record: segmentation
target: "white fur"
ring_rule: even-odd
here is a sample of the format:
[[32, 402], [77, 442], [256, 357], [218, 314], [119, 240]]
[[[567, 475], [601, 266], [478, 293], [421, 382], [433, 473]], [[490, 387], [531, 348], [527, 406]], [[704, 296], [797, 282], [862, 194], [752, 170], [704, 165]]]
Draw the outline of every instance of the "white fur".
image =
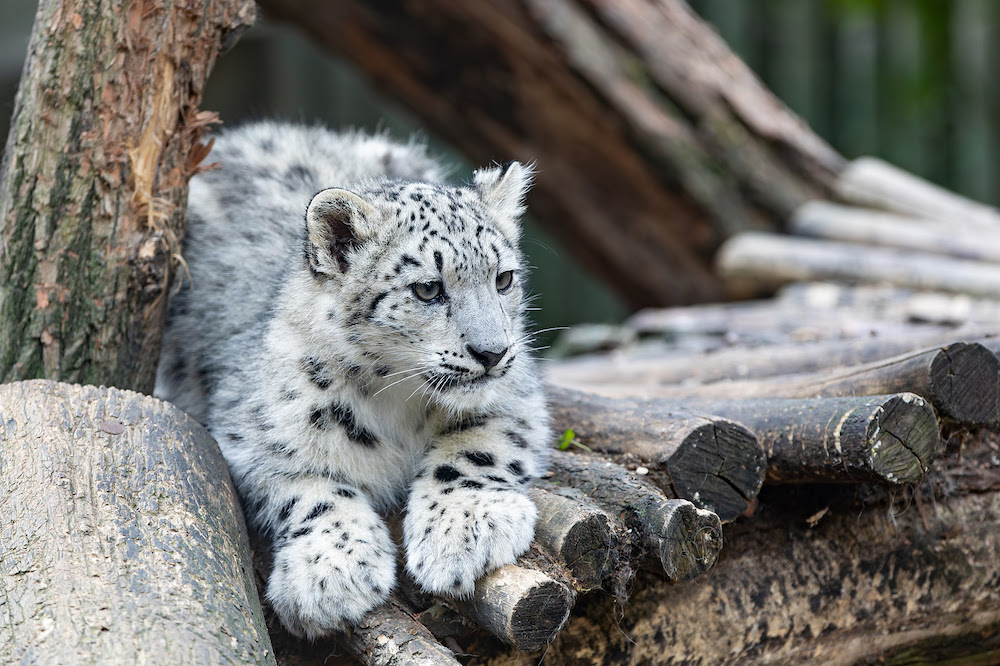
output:
[[[266, 595], [287, 629], [312, 639], [350, 625], [385, 598], [395, 582], [395, 552], [379, 514], [405, 503], [404, 538], [407, 571], [428, 591], [466, 596], [479, 575], [512, 561], [530, 545], [536, 515], [523, 487], [544, 469], [549, 432], [547, 414], [524, 328], [524, 262], [516, 244], [530, 170], [516, 163], [478, 172], [471, 186], [442, 185], [442, 171], [417, 144], [396, 144], [384, 138], [263, 122], [221, 134], [211, 155], [223, 168], [196, 177], [191, 185], [185, 256], [192, 280], [172, 297], [156, 391], [205, 423], [220, 443], [252, 524], [272, 538], [275, 564]], [[431, 302], [420, 301], [411, 285], [440, 281], [444, 296]], [[497, 289], [497, 276], [509, 270], [516, 276], [508, 289]]]

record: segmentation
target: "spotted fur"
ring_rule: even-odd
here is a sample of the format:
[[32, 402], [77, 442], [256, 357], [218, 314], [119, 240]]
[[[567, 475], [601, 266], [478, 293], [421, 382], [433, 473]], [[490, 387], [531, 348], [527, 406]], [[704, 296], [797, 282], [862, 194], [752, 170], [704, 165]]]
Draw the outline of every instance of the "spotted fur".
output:
[[547, 414], [524, 331], [524, 264], [518, 245], [522, 201], [531, 172], [518, 163], [477, 171], [471, 185], [444, 185], [442, 170], [417, 144], [396, 144], [384, 138], [263, 122], [219, 135], [211, 156], [223, 167], [198, 176], [191, 183], [184, 254], [191, 277], [172, 298], [156, 391], [205, 423], [222, 447], [251, 523], [271, 538], [275, 559], [266, 595], [287, 629], [313, 639], [356, 622], [389, 594], [395, 583], [395, 548], [381, 514], [405, 504], [403, 528], [406, 568], [426, 591], [461, 596], [470, 594], [476, 578], [523, 553], [531, 541], [536, 514], [524, 488], [545, 466]]

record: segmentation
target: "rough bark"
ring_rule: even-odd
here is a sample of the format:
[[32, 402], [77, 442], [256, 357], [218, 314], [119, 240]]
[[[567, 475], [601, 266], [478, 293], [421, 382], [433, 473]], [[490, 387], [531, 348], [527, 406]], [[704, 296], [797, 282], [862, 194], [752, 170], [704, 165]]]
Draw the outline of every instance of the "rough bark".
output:
[[610, 2], [602, 0], [538, 0], [467, 3], [442, 0], [420, 3], [367, 3], [350, 0], [265, 0], [261, 4], [271, 15], [297, 24], [327, 48], [349, 58], [476, 163], [510, 159], [537, 160], [540, 168], [530, 204], [535, 214], [586, 265], [634, 306], [701, 301], [718, 297], [720, 288], [709, 262], [718, 243], [737, 228], [776, 228], [798, 205], [827, 193], [845, 162], [772, 95], [704, 22], [679, 0]]
[[772, 292], [780, 286], [797, 281], [828, 280], [852, 283], [885, 283], [918, 290], [953, 292], [983, 297], [1000, 298], [1000, 265], [989, 262], [951, 258], [925, 252], [812, 239], [759, 232], [744, 232], [730, 238], [720, 249], [717, 259], [717, 269], [727, 288], [728, 295], [734, 298], [747, 298]]
[[226, 465], [213, 439], [201, 426], [169, 404], [130, 391], [78, 386], [36, 380], [0, 385], [0, 516], [0, 540], [3, 544], [3, 570], [0, 574], [0, 663], [82, 664], [181, 663], [217, 664], [275, 663], [255, 586], [245, 525]]
[[201, 142], [202, 128], [216, 117], [198, 109], [203, 86], [215, 60], [253, 21], [256, 6], [249, 0], [42, 0], [39, 6], [0, 173], [0, 221], [3, 251], [0, 255], [0, 379], [7, 381], [35, 377], [132, 388], [148, 393], [153, 386], [171, 267], [179, 255], [188, 180], [197, 170], [208, 149]]
[[680, 401], [674, 406], [696, 412], [719, 414], [740, 422], [755, 433], [767, 456], [766, 481], [771, 483], [844, 482], [876, 482], [894, 485], [902, 485], [919, 482], [940, 450], [939, 426], [934, 411], [921, 397], [911, 393], [880, 396], [800, 399], [755, 399], [703, 401]]
[[627, 541], [638, 552], [637, 559], [651, 559], [655, 569], [674, 581], [688, 581], [711, 569], [724, 545], [720, 517], [709, 510], [696, 508], [690, 501], [670, 498], [658, 488], [641, 480], [619, 465], [591, 456], [563, 454], [553, 458], [552, 482], [579, 490], [617, 517], [629, 531]]
[[[544, 663], [556, 666], [585, 663], [625, 666], [653, 664], [723, 664], [788, 666], [807, 663], [835, 665], [941, 663], [992, 664], [1000, 655], [1000, 584], [995, 565], [1000, 558], [1000, 471], [996, 463], [997, 434], [981, 432], [958, 452], [937, 463], [918, 494], [897, 496], [895, 505], [877, 497], [853, 497], [847, 487], [766, 486], [755, 518], [726, 526], [726, 547], [714, 568], [692, 585], [671, 585], [643, 576], [625, 608], [597, 595], [583, 598], [567, 626], [546, 650]], [[519, 655], [507, 652], [481, 661], [489, 666], [536, 665], [539, 655]]]
[[616, 399], [624, 397], [655, 397], [685, 399], [740, 399], [746, 396], [784, 398], [838, 397], [874, 395], [908, 392], [916, 394], [931, 402], [941, 418], [965, 425], [978, 425], [996, 422], [1000, 408], [1000, 361], [992, 350], [979, 343], [956, 342], [944, 347], [937, 347], [835, 371], [786, 375], [756, 380], [724, 381], [692, 386], [668, 386], [652, 384], [588, 384], [585, 389]]
[[590, 449], [604, 453], [629, 456], [634, 463], [648, 467], [651, 479], [673, 498], [687, 499], [718, 514], [725, 523], [743, 514], [759, 492], [765, 470], [765, 458], [759, 443], [751, 432], [738, 423], [726, 419], [677, 410], [664, 409], [658, 404], [624, 399], [612, 400], [593, 394], [550, 386], [547, 395], [553, 420], [558, 429], [572, 429], [579, 440]]
[[459, 662], [450, 651], [439, 643], [424, 626], [417, 621], [405, 604], [395, 597], [391, 597], [387, 603], [368, 613], [348, 634], [346, 646], [364, 666], [458, 666]]

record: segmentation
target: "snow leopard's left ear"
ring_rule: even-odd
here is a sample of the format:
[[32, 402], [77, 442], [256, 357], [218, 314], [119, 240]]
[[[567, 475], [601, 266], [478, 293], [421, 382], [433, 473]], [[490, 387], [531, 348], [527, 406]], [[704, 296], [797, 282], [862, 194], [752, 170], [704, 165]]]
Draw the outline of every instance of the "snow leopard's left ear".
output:
[[331, 275], [345, 273], [349, 268], [348, 254], [373, 234], [376, 215], [375, 208], [361, 197], [347, 190], [332, 188], [321, 191], [315, 195], [309, 204], [306, 215], [308, 242], [308, 259], [311, 267], [315, 272]]
[[493, 213], [502, 233], [512, 241], [516, 241], [520, 234], [519, 218], [525, 211], [524, 198], [532, 183], [533, 171], [530, 165], [524, 165], [518, 162], [510, 162], [503, 166], [476, 170], [473, 177], [473, 183], [484, 202]]

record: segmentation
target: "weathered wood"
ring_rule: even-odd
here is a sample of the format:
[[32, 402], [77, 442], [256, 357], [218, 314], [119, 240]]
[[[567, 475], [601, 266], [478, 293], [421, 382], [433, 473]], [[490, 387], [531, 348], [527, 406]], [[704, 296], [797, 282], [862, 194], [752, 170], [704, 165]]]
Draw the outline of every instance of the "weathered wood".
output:
[[[386, 603], [366, 614], [362, 619], [348, 634], [344, 645], [364, 666], [456, 666], [460, 663], [450, 650], [441, 645], [426, 628], [414, 618], [411, 610], [395, 596], [391, 596]], [[323, 653], [324, 663], [329, 653]]]
[[862, 337], [843, 340], [811, 340], [751, 346], [726, 346], [707, 353], [692, 353], [685, 349], [664, 352], [654, 356], [642, 350], [620, 350], [613, 354], [592, 355], [546, 364], [546, 378], [552, 383], [566, 387], [608, 383], [613, 384], [642, 383], [695, 385], [730, 379], [754, 379], [860, 365], [939, 345], [946, 345], [957, 339], [970, 339], [984, 344], [992, 338], [982, 335], [987, 328], [936, 328], [913, 327], [904, 334], [887, 337]]
[[[828, 664], [832, 665], [942, 663], [993, 664], [1000, 653], [1000, 581], [993, 563], [1000, 561], [1000, 472], [994, 452], [1000, 441], [995, 433], [981, 432], [947, 457], [937, 461], [920, 491], [936, 490], [936, 496], [893, 493], [895, 504], [865, 496], [855, 504], [845, 488], [806, 486], [766, 486], [755, 518], [726, 526], [726, 548], [711, 572], [690, 585], [673, 585], [645, 575], [637, 582], [626, 608], [599, 594], [584, 596], [567, 626], [547, 649], [544, 664], [614, 663], [623, 666], [682, 663], [759, 665]], [[507, 652], [478, 660], [486, 666], [536, 666], [537, 656]]]
[[540, 649], [550, 642], [564, 625], [577, 598], [569, 587], [543, 572], [539, 567], [530, 567], [514, 564], [502, 567], [478, 580], [472, 599], [451, 601], [457, 608], [485, 629], [508, 644], [521, 650], [531, 651]]
[[698, 508], [689, 501], [669, 498], [660, 489], [640, 480], [623, 467], [596, 457], [564, 453], [553, 457], [551, 481], [578, 489], [616, 516], [636, 534], [631, 541], [656, 562], [668, 579], [675, 581], [690, 580], [711, 569], [724, 545], [720, 517], [709, 510]]
[[801, 236], [870, 245], [898, 248], [988, 262], [1000, 262], [1000, 221], [992, 232], [986, 229], [963, 233], [945, 223], [869, 209], [840, 205], [822, 201], [813, 201], [802, 206], [794, 212], [789, 222], [788, 231]]
[[740, 422], [756, 434], [767, 456], [766, 481], [773, 483], [842, 482], [874, 481], [895, 485], [914, 483], [922, 479], [932, 459], [936, 457], [940, 449], [939, 427], [934, 410], [921, 397], [911, 393], [891, 395], [835, 398], [785, 399], [750, 398], [735, 400], [698, 401], [680, 401], [672, 406], [692, 411], [718, 414]]
[[208, 664], [275, 663], [254, 581], [245, 526], [225, 462], [212, 438], [205, 429], [168, 403], [129, 391], [35, 380], [0, 385], [0, 516], [3, 569], [0, 573], [0, 663], [76, 664], [189, 663]]
[[936, 290], [996, 298], [1000, 297], [1000, 266], [992, 263], [950, 258], [927, 253], [811, 239], [758, 232], [746, 232], [735, 235], [723, 244], [717, 256], [716, 265], [731, 297], [746, 298], [766, 293], [791, 282], [813, 280], [835, 280], [851, 282], [885, 283], [922, 290]]
[[536, 160], [541, 164], [530, 206], [545, 227], [561, 238], [574, 255], [634, 306], [701, 301], [719, 296], [719, 281], [709, 268], [710, 254], [721, 240], [736, 229], [777, 227], [797, 205], [827, 193], [845, 161], [771, 94], [702, 19], [679, 0], [611, 2], [580, 0], [543, 0], [460, 3], [445, 1], [381, 4], [377, 11], [357, 0], [263, 0], [264, 11], [300, 26], [326, 47], [354, 61], [383, 88], [409, 106], [428, 125], [478, 163], [507, 159]]
[[1000, 230], [1000, 213], [997, 209], [971, 200], [944, 189], [877, 158], [865, 157], [850, 162], [840, 174], [835, 184], [835, 192], [839, 198], [850, 203], [897, 212], [905, 215], [934, 219], [956, 230]]
[[216, 116], [198, 110], [203, 86], [215, 60], [254, 20], [255, 6], [251, 0], [99, 0], [44, 0], [40, 1], [0, 173], [0, 381], [37, 377], [132, 388], [149, 394], [153, 387], [171, 269], [179, 254], [188, 181], [208, 152], [200, 133]]
[[596, 395], [552, 386], [546, 391], [552, 416], [557, 429], [572, 429], [580, 441], [594, 451], [616, 454], [630, 454], [650, 470], [651, 478], [672, 497], [689, 500], [718, 514], [723, 522], [728, 522], [743, 514], [759, 492], [764, 476], [765, 458], [759, 443], [751, 432], [739, 424], [726, 419], [658, 408], [656, 404], [630, 400], [612, 400]]
[[645, 397], [740, 399], [746, 396], [796, 398], [858, 396], [910, 392], [929, 400], [941, 417], [965, 425], [987, 424], [996, 421], [1000, 402], [1000, 361], [995, 353], [981, 344], [972, 342], [956, 342], [949, 345], [901, 355], [880, 361], [834, 371], [781, 376], [757, 380], [727, 381], [691, 386], [589, 384], [586, 389], [612, 398]]
[[612, 518], [582, 494], [566, 495], [539, 487], [529, 489], [529, 494], [538, 511], [538, 518], [535, 529], [535, 541], [565, 565], [573, 575], [575, 590], [586, 591], [601, 587], [602, 580], [616, 568], [617, 557], [612, 540]]

